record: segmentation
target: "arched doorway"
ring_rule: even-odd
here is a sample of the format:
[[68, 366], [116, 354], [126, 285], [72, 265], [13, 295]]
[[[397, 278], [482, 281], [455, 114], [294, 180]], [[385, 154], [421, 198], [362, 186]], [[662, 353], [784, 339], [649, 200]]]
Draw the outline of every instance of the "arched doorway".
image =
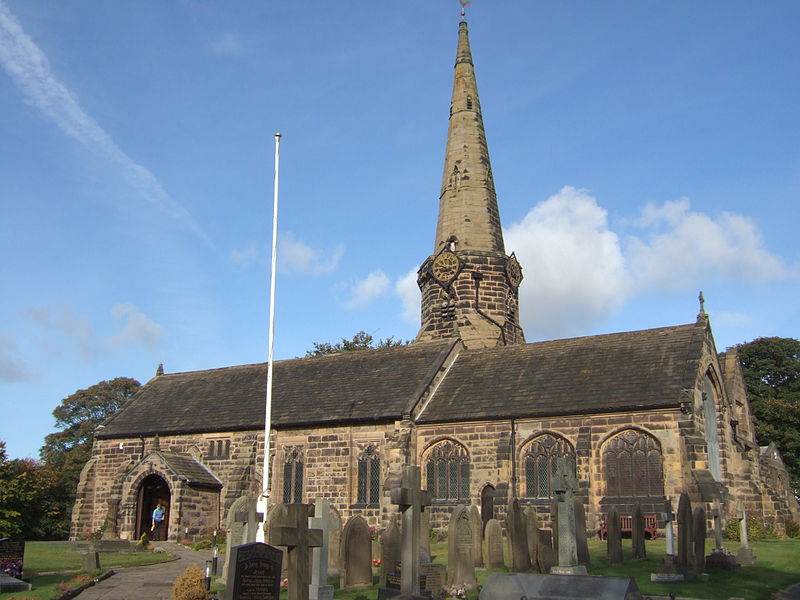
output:
[[166, 481], [160, 475], [152, 474], [144, 478], [140, 484], [137, 493], [136, 534], [137, 540], [144, 532], [151, 536], [152, 516], [154, 510], [159, 503], [163, 506], [165, 512], [164, 521], [159, 539], [165, 540], [168, 536], [171, 493]]
[[494, 518], [494, 501], [495, 487], [488, 483], [481, 491], [481, 496], [480, 500], [481, 506], [481, 517], [484, 529], [485, 531], [486, 524], [490, 519]]

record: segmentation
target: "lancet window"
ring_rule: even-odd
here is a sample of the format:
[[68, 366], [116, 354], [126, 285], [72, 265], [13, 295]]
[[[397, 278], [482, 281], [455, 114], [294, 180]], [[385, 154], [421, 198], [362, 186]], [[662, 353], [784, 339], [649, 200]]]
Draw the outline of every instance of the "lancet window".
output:
[[434, 500], [468, 500], [470, 496], [470, 459], [465, 447], [458, 443], [451, 440], [444, 440], [436, 444], [430, 449], [425, 463], [426, 471], [427, 488]]
[[663, 497], [663, 483], [662, 451], [659, 443], [653, 436], [635, 429], [627, 429], [614, 436], [605, 445], [603, 452], [603, 463], [607, 486], [607, 496], [626, 497]]
[[298, 503], [302, 502], [303, 474], [303, 455], [301, 447], [287, 447], [285, 451], [285, 458], [283, 468], [283, 503]]
[[358, 460], [357, 493], [357, 502], [360, 504], [377, 504], [379, 501], [380, 485], [380, 458], [377, 449], [374, 445], [368, 445], [360, 454]]
[[575, 452], [573, 447], [565, 438], [551, 434], [543, 434], [537, 436], [524, 446], [522, 460], [524, 466], [525, 486], [525, 495], [530, 498], [548, 498], [552, 496], [552, 478], [556, 471], [558, 458], [566, 458], [568, 467], [575, 473]]

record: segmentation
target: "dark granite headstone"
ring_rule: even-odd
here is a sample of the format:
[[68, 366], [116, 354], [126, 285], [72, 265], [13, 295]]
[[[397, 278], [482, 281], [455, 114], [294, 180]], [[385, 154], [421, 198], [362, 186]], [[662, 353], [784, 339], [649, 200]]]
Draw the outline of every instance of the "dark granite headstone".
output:
[[645, 535], [645, 520], [641, 505], [637, 502], [634, 507], [632, 518], [632, 560], [642, 560], [646, 559]]
[[690, 573], [693, 568], [693, 544], [692, 537], [693, 519], [691, 503], [688, 494], [685, 492], [680, 495], [678, 506], [678, 558], [681, 570], [685, 574]]
[[705, 509], [701, 507], [697, 507], [694, 511], [693, 520], [693, 529], [692, 533], [694, 542], [694, 570], [697, 574], [702, 573], [705, 567], [705, 547], [707, 526], [706, 523], [706, 514]]
[[590, 567], [591, 563], [588, 546], [587, 533], [585, 511], [582, 500], [578, 498], [574, 498], [575, 524], [577, 552], [578, 564]]
[[389, 526], [384, 530], [380, 537], [380, 551], [381, 555], [380, 576], [380, 587], [387, 587], [387, 576], [391, 573], [397, 573], [396, 568], [396, 564], [400, 559], [400, 531], [395, 518], [393, 517], [390, 522]]
[[25, 542], [22, 540], [13, 540], [8, 538], [0, 539], [0, 573], [5, 573], [16, 578], [21, 577], [23, 569]]
[[492, 573], [483, 587], [478, 600], [516, 600], [522, 598], [529, 600], [541, 599], [554, 600], [641, 600], [642, 596], [633, 578], [623, 577], [602, 577], [582, 575], [559, 575], [537, 574]]
[[518, 501], [515, 497], [509, 506], [506, 523], [506, 530], [508, 538], [511, 557], [511, 571], [516, 572], [531, 572], [531, 565], [526, 531], [527, 527], [526, 518]]
[[622, 542], [621, 535], [619, 514], [616, 507], [612, 507], [607, 516], [607, 546], [609, 565], [613, 565], [622, 564], [623, 560], [622, 549]]
[[342, 534], [340, 560], [340, 589], [356, 589], [372, 586], [372, 573], [371, 536], [368, 524], [362, 516], [355, 515], [348, 520], [343, 529]]
[[448, 586], [460, 585], [475, 586], [476, 582], [474, 565], [473, 532], [467, 508], [463, 505], [459, 505], [452, 511], [448, 532]]
[[504, 555], [502, 531], [500, 522], [495, 519], [490, 519], [486, 525], [486, 532], [487, 560], [489, 568], [498, 568], [504, 566]]
[[474, 505], [472, 505], [468, 508], [473, 535], [473, 544], [474, 566], [478, 567], [482, 567], [484, 563], [483, 558], [483, 524], [478, 507]]
[[280, 595], [282, 552], [278, 549], [269, 545], [257, 542], [232, 547], [230, 551], [231, 556], [225, 596], [226, 600], [278, 600]]

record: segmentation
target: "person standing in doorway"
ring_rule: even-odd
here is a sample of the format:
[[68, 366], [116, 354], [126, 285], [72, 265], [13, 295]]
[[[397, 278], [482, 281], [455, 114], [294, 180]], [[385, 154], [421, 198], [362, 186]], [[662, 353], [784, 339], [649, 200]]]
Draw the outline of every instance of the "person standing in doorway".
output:
[[155, 541], [160, 539], [161, 534], [163, 527], [165, 512], [162, 504], [158, 503], [152, 514], [152, 520], [151, 531], [152, 535], [151, 539]]

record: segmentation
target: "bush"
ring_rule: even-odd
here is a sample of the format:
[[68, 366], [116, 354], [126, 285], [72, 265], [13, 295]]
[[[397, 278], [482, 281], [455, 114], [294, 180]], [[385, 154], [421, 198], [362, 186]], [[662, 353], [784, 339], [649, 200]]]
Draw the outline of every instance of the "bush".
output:
[[[760, 541], [764, 539], [777, 537], [774, 523], [766, 524], [754, 515], [748, 516], [748, 541]], [[727, 538], [734, 541], [740, 541], [740, 524], [739, 520], [733, 519], [728, 522], [725, 533]]]
[[800, 539], [800, 523], [797, 522], [789, 518], [786, 523], [786, 535], [790, 538]]
[[143, 533], [141, 537], [139, 539], [137, 543], [138, 546], [141, 546], [146, 548], [149, 544], [150, 540], [148, 535], [146, 534], [148, 533]]
[[191, 544], [191, 549], [197, 550], [210, 549], [212, 546], [212, 541], [209, 539], [204, 539]]
[[173, 588], [173, 600], [208, 600], [210, 594], [206, 589], [205, 581], [203, 572], [195, 566], [191, 566], [182, 573], [175, 581]]

